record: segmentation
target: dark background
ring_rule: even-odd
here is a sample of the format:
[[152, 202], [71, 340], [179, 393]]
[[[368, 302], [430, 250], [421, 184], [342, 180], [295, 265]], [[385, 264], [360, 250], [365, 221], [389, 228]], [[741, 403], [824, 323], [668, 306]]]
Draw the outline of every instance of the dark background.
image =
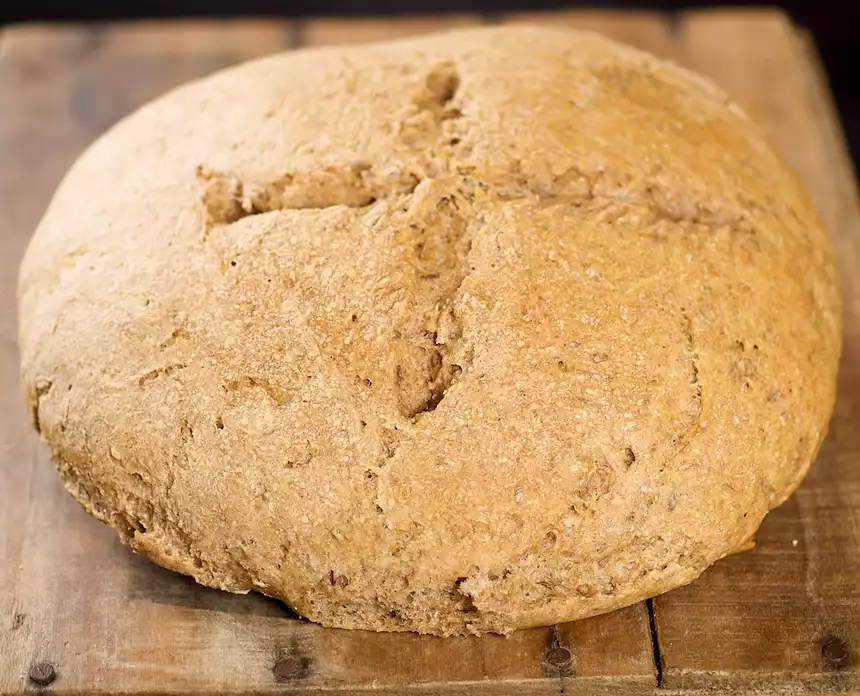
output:
[[[609, 0], [586, 2], [547, 0], [532, 2], [525, 0], [370, 0], [245, 0], [241, 3], [236, 0], [125, 0], [108, 4], [91, 0], [21, 0], [16, 3], [0, 0], [0, 24], [36, 20], [68, 21], [149, 18], [260, 16], [298, 17], [313, 15], [351, 15], [450, 12], [496, 12], [526, 9], [547, 9], [568, 7], [655, 9], [672, 12], [689, 8], [711, 6], [745, 6], [766, 4], [726, 0], [719, 2], [636, 1], [616, 2]], [[808, 28], [814, 35], [829, 76], [855, 163], [860, 162], [860, 80], [853, 68], [860, 52], [860, 0], [788, 0], [771, 3], [789, 12], [796, 22]]]

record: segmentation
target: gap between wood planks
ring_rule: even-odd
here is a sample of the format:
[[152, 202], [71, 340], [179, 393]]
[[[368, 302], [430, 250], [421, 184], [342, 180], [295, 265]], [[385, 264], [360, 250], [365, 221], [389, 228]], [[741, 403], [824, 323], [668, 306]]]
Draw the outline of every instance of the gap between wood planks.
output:
[[292, 50], [299, 48], [303, 45], [304, 39], [305, 20], [301, 18], [296, 19], [288, 22], [285, 32], [285, 49]]
[[663, 685], [663, 673], [662, 675], [663, 665], [656, 622], [655, 608], [652, 597], [645, 601], [649, 624], [649, 632], [651, 643], [653, 658], [656, 683], [656, 688], [661, 689]]

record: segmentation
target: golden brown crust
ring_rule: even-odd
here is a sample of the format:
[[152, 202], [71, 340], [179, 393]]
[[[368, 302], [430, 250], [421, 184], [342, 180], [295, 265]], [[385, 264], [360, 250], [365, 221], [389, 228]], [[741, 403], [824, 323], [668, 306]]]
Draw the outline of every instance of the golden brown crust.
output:
[[483, 28], [369, 47], [308, 50], [248, 63], [172, 92], [116, 126], [77, 162], [57, 193], [23, 261], [19, 286], [24, 389], [36, 422], [72, 494], [138, 551], [213, 588], [270, 593], [324, 625], [443, 634], [500, 632], [605, 612], [688, 582], [714, 561], [746, 545], [765, 514], [797, 487], [821, 442], [831, 410], [840, 344], [839, 295], [826, 237], [801, 188], [740, 109], [711, 84], [667, 63], [589, 34], [529, 28]]

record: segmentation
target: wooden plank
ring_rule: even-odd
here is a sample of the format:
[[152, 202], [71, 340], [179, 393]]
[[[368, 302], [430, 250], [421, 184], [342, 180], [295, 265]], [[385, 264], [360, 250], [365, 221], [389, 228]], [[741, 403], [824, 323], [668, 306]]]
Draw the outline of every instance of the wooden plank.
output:
[[[37, 661], [48, 660], [57, 668], [56, 690], [133, 689], [135, 684], [157, 683], [123, 678], [123, 673], [147, 675], [176, 667], [172, 655], [189, 658], [187, 674], [166, 678], [165, 685], [194, 680], [194, 642], [214, 632], [231, 630], [231, 621], [194, 621], [196, 615], [218, 617], [221, 599], [184, 591], [204, 609], [188, 610], [181, 605], [182, 588], [172, 594], [170, 582], [160, 583], [158, 570], [122, 550], [110, 531], [89, 519], [69, 500], [26, 421], [17, 387], [17, 357], [14, 347], [14, 283], [17, 265], [29, 235], [58, 181], [77, 154], [96, 135], [127, 112], [170, 87], [223, 66], [283, 47], [289, 26], [281, 23], [209, 24], [163, 24], [86, 28], [21, 27], [4, 32], [0, 65], [0, 194], [4, 212], [0, 224], [6, 252], [0, 257], [0, 314], [3, 318], [0, 363], [0, 430], [3, 446], [0, 450], [0, 617], [0, 693], [20, 693], [25, 687], [28, 668]], [[281, 610], [256, 597], [236, 610], [282, 616]], [[156, 601], [140, 600], [147, 587], [153, 588]], [[174, 604], [156, 600], [160, 597], [179, 598]], [[192, 645], [192, 655], [184, 654], [184, 645]]]
[[860, 303], [857, 246], [860, 236], [860, 210], [848, 162], [837, 139], [832, 111], [821, 97], [826, 93], [799, 46], [797, 35], [783, 14], [761, 11], [740, 14], [736, 12], [701, 12], [682, 17], [680, 44], [682, 60], [690, 67], [709, 75], [735, 96], [764, 125], [788, 162], [798, 170], [830, 233], [845, 279], [845, 342], [837, 405], [829, 436], [806, 482], [786, 504], [768, 515], [757, 537], [758, 545], [754, 551], [725, 559], [688, 587], [655, 599], [656, 617], [662, 660], [662, 687], [673, 689], [812, 689], [830, 693], [860, 690], [860, 416]]
[[[604, 12], [588, 10], [569, 10], [549, 13], [530, 12], [512, 13], [500, 16], [501, 23], [542, 24], [568, 27], [596, 32], [663, 57], [673, 57], [677, 52], [671, 24], [664, 14], [653, 12]], [[561, 626], [561, 633], [579, 632], [579, 642], [598, 640], [604, 652], [596, 654], [598, 669], [604, 672], [610, 669], [620, 673], [619, 646], [623, 636], [631, 629], [618, 623], [618, 612], [604, 616], [596, 617], [588, 622], [578, 622]], [[635, 664], [637, 670], [642, 670], [642, 665], [648, 665], [648, 677], [639, 672], [640, 682], [656, 680], [656, 675], [647, 606], [643, 603], [637, 606], [636, 634], [642, 636], [635, 644], [635, 656], [631, 653], [631, 664]]]
[[355, 44], [404, 38], [425, 33], [444, 31], [452, 28], [479, 25], [484, 21], [480, 15], [472, 14], [457, 14], [392, 18], [373, 17], [361, 18], [336, 18], [312, 19], [302, 23], [299, 33], [299, 43], [303, 46], [317, 46], [343, 44]]
[[[131, 554], [117, 542], [112, 532], [84, 514], [63, 490], [52, 466], [28, 425], [17, 392], [13, 321], [4, 323], [1, 383], [4, 449], [0, 452], [0, 534], [4, 534], [0, 569], [0, 615], [9, 623], [0, 630], [0, 695], [27, 690], [27, 672], [35, 663], [49, 662], [57, 673], [53, 691], [94, 693], [148, 691], [176, 693], [307, 691], [323, 688], [349, 694], [370, 689], [380, 693], [402, 693], [405, 688], [428, 693], [634, 693], [651, 692], [655, 684], [647, 617], [642, 604], [608, 616], [559, 627], [523, 631], [508, 639], [494, 637], [441, 640], [432, 637], [329, 630], [294, 618], [279, 604], [259, 596], [236, 597], [203, 588]], [[0, 79], [3, 118], [0, 122], [0, 199], [8, 211], [0, 224], [12, 252], [2, 260], [2, 316], [11, 316], [15, 269], [29, 234], [63, 171], [87, 142], [134, 107], [178, 83], [231, 63], [295, 43], [297, 32], [287, 24], [195, 24], [109, 25], [96, 28], [20, 28], [7, 32]], [[419, 24], [357, 27], [353, 40], [412, 34]], [[306, 24], [308, 42], [338, 41], [335, 24]], [[550, 645], [569, 650], [572, 662], [555, 666], [546, 659]]]
[[[855, 272], [860, 264], [860, 202], [856, 172], [850, 157], [848, 144], [841, 127], [837, 109], [829, 89], [828, 79], [812, 37], [807, 31], [801, 29], [798, 33], [797, 44], [803, 79], [809, 92], [811, 113], [820, 131], [822, 151], [831, 171], [833, 188], [830, 225], [842, 224], [834, 229], [842, 230], [842, 244], [840, 258], [845, 298], [860, 298], [860, 276]], [[860, 322], [860, 305], [850, 299], [846, 303], [846, 312], [853, 313], [852, 326]]]
[[506, 23], [535, 24], [540, 25], [544, 24], [596, 32], [608, 37], [665, 58], [674, 59], [676, 42], [673, 33], [673, 23], [663, 13], [642, 11], [612, 12], [577, 9], [554, 12], [517, 12], [504, 15], [501, 19]]
[[[605, 679], [609, 685], [612, 679], [624, 679], [624, 690], [637, 688], [650, 689], [655, 682], [647, 612], [643, 604], [611, 615], [558, 627], [558, 634], [562, 643], [575, 652], [577, 680], [561, 675], [565, 691], [571, 693], [584, 686], [590, 693], [597, 685], [584, 682], [582, 678]], [[476, 24], [480, 21], [474, 16], [453, 16], [402, 20], [372, 21], [314, 20], [306, 25], [302, 34], [302, 45], [316, 45], [377, 40], [385, 38], [400, 38], [420, 33]], [[669, 52], [669, 33], [658, 14], [617, 15], [604, 13], [572, 13], [590, 29], [601, 29], [610, 34], [623, 33], [627, 38], [660, 50], [661, 40], [663, 53]], [[550, 640], [550, 634], [543, 630], [544, 641]], [[500, 21], [518, 21], [513, 15]], [[546, 19], [554, 15], [539, 15], [539, 19]]]

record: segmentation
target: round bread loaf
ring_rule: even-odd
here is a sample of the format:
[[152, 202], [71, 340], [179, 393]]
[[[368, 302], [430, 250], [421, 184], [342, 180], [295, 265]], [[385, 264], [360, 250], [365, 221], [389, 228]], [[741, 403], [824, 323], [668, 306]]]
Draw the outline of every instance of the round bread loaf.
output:
[[172, 92], [120, 123], [82, 156], [63, 182], [32, 241], [20, 275], [20, 336], [25, 397], [70, 493], [136, 551], [207, 586], [279, 597], [306, 617], [329, 626], [449, 634], [495, 632], [580, 618], [612, 610], [689, 582], [716, 560], [747, 546], [765, 514], [794, 491], [815, 456], [831, 413], [840, 343], [840, 298], [827, 238], [800, 186], [741, 109], [711, 84], [671, 64], [588, 33], [505, 27], [474, 29], [380, 45], [299, 51], [244, 64]]

